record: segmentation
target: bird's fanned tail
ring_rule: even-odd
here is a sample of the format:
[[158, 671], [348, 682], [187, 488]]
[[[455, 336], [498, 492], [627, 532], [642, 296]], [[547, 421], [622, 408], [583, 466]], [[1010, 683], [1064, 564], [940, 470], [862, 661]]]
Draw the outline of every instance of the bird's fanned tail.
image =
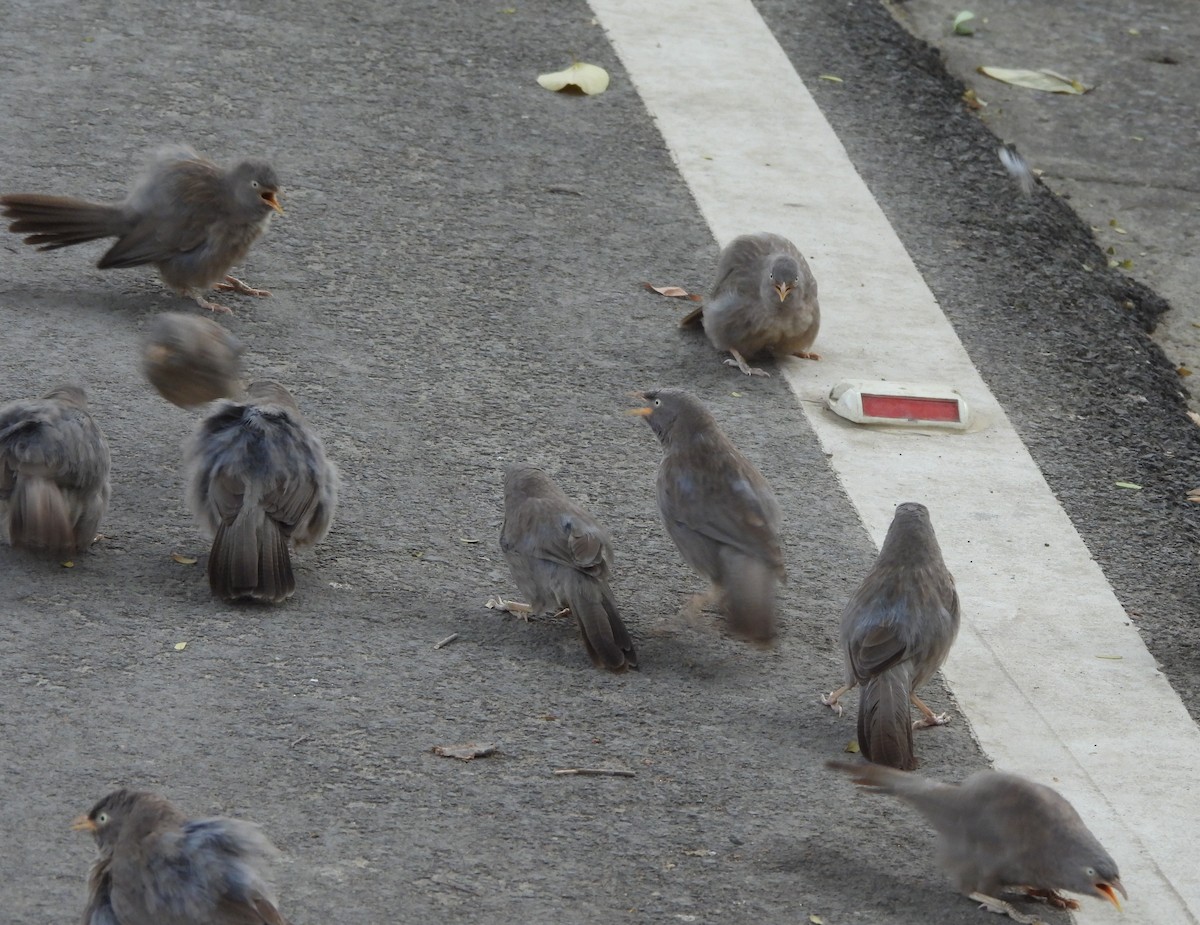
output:
[[246, 505], [232, 522], [219, 524], [215, 534], [208, 564], [208, 576], [212, 593], [226, 600], [252, 599], [275, 603], [285, 600], [295, 592], [295, 584], [286, 537], [278, 524], [255, 505]]
[[121, 208], [89, 202], [81, 199], [35, 194], [19, 194], [0, 196], [0, 204], [6, 217], [14, 219], [9, 226], [10, 232], [25, 233], [24, 243], [37, 246], [41, 250], [51, 250], [99, 239], [121, 235], [127, 230], [127, 221]]
[[910, 695], [912, 683], [912, 662], [903, 662], [866, 681], [861, 690], [857, 727], [857, 737], [861, 753], [870, 761], [902, 770], [913, 770], [918, 765], [915, 756], [910, 708]]

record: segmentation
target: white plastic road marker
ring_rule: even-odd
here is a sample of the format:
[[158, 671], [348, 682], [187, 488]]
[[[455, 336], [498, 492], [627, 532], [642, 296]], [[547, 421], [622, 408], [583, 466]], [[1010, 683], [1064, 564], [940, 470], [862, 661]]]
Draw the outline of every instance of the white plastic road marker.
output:
[[[1200, 831], [1200, 796], [1194, 786], [1200, 766], [1200, 733], [1160, 671], [1012, 426], [981, 379], [940, 308], [836, 137], [750, 0], [589, 0], [660, 130], [717, 241], [725, 245], [738, 234], [769, 230], [791, 237], [806, 255], [821, 286], [822, 328], [816, 346], [823, 360], [787, 362], [785, 374], [864, 523], [878, 542], [884, 537], [896, 503], [913, 499], [927, 504], [963, 603], [963, 628], [944, 670], [947, 680], [995, 766], [1054, 785], [1069, 798], [1116, 860], [1130, 894], [1124, 918], [1101, 900], [1084, 901], [1077, 921], [1161, 925], [1200, 921], [1200, 873], [1194, 834]], [[990, 426], [980, 432], [929, 437], [891, 428], [883, 431], [846, 424], [824, 406], [829, 387], [845, 378], [951, 382]], [[819, 709], [817, 678], [797, 693], [796, 710]]]
[[965, 430], [970, 426], [970, 415], [966, 401], [957, 391], [946, 386], [866, 380], [845, 380], [832, 387], [826, 397], [827, 406], [838, 415], [855, 423]]

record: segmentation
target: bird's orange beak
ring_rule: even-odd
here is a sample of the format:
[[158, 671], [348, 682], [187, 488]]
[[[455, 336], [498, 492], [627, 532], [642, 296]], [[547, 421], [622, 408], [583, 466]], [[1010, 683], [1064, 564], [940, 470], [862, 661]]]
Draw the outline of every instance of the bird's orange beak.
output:
[[285, 214], [283, 209], [278, 201], [276, 192], [268, 190], [261, 193], [261, 197], [268, 206], [281, 215]]
[[71, 829], [75, 831], [85, 831], [95, 833], [97, 829], [96, 823], [86, 815], [80, 815], [73, 820], [71, 824]]
[[781, 302], [785, 300], [790, 293], [795, 287], [787, 283], [779, 283], [774, 285], [774, 288]]
[[[640, 407], [627, 410], [625, 413], [631, 416], [638, 416], [645, 417], [650, 415], [653, 411], [652, 407]], [[639, 391], [629, 392], [629, 396], [639, 402], [645, 402], [647, 399], [645, 393]]]
[[1120, 911], [1122, 911], [1121, 902], [1117, 895], [1119, 889], [1124, 896], [1124, 887], [1118, 882], [1114, 884], [1107, 882], [1096, 883], [1096, 888]]

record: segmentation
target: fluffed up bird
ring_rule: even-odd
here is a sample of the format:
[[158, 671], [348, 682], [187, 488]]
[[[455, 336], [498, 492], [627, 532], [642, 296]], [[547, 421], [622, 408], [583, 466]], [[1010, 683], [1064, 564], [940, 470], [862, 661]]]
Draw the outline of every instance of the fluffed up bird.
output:
[[166, 799], [150, 793], [118, 789], [100, 800], [88, 813], [75, 819], [72, 828], [93, 834], [99, 853], [89, 875], [89, 901], [82, 920], [84, 925], [288, 925], [279, 911], [265, 878], [267, 862], [278, 853], [256, 824], [224, 817], [189, 820]]
[[778, 583], [786, 578], [779, 537], [780, 510], [768, 483], [755, 466], [726, 437], [707, 408], [691, 394], [677, 389], [656, 389], [637, 394], [647, 404], [629, 413], [644, 417], [662, 445], [664, 454], [657, 473], [657, 499], [664, 525], [686, 562], [712, 582], [714, 595], [732, 633], [758, 643], [769, 643], [776, 635], [776, 592]]
[[338, 483], [336, 468], [326, 459], [321, 441], [302, 416], [292, 395], [278, 382], [263, 380], [250, 384], [245, 402], [224, 402], [200, 423], [186, 450], [190, 471], [189, 501], [196, 517], [214, 536], [207, 568], [212, 593], [226, 600], [250, 599], [279, 603], [294, 594], [295, 582], [288, 546], [289, 540], [297, 547], [315, 544], [326, 534], [335, 512]]
[[158, 149], [145, 172], [122, 202], [107, 205], [69, 197], [34, 194], [0, 195], [4, 215], [12, 220], [9, 231], [25, 234], [24, 243], [50, 250], [103, 238], [118, 238], [96, 265], [102, 269], [155, 265], [166, 284], [182, 295], [215, 312], [230, 312], [228, 308], [206, 300], [200, 293], [210, 288], [266, 297], [270, 292], [252, 288], [228, 272], [245, 258], [252, 243], [265, 231], [273, 212], [283, 213], [277, 197], [281, 186], [273, 167], [260, 160], [245, 160], [225, 170], [180, 144]]
[[88, 412], [84, 389], [74, 385], [61, 385], [37, 399], [16, 401], [0, 408], [0, 511], [6, 512], [9, 542], [13, 546], [64, 558], [88, 549], [95, 538], [97, 527], [107, 509], [110, 493], [110, 453], [104, 434]]
[[760, 233], [737, 237], [721, 252], [714, 282], [702, 305], [688, 314], [680, 323], [681, 327], [693, 327], [701, 323], [710, 341], [716, 349], [729, 352], [732, 358], [724, 360], [727, 365], [736, 366], [746, 375], [769, 376], [764, 370], [749, 365], [747, 360], [763, 354], [779, 357], [791, 356], [816, 360], [820, 355], [809, 352], [819, 330], [820, 314], [816, 282], [803, 256], [791, 241], [777, 234]]
[[959, 602], [952, 576], [945, 566], [926, 506], [910, 502], [898, 506], [877, 560], [843, 611], [840, 636], [846, 668], [844, 685], [821, 700], [840, 713], [839, 698], [856, 685], [862, 685], [856, 732], [861, 752], [869, 760], [905, 770], [916, 768], [910, 702], [924, 714], [919, 726], [941, 725], [948, 721], [945, 714], [936, 715], [915, 693], [944, 662], [956, 637], [960, 621]]
[[504, 479], [505, 514], [499, 542], [518, 588], [529, 599], [527, 604], [500, 600], [497, 605], [514, 612], [568, 609], [578, 622], [587, 652], [595, 665], [616, 671], [638, 667], [634, 645], [618, 610], [607, 580], [612, 560], [609, 534], [583, 508], [571, 501], [544, 471], [528, 464], [509, 466]]
[[827, 766], [851, 775], [856, 784], [895, 796], [914, 807], [937, 832], [937, 861], [960, 892], [981, 903], [989, 911], [1005, 914], [1026, 925], [1040, 920], [1021, 913], [999, 897], [1003, 892], [1018, 891], [1059, 908], [1078, 909], [1078, 902], [1058, 894], [1063, 891], [1104, 899], [1121, 909], [1117, 893], [1128, 899], [1116, 865], [1068, 801], [1055, 790], [1013, 774], [980, 770], [958, 785], [935, 782], [913, 774], [878, 765], [828, 761]]
[[241, 391], [241, 358], [244, 348], [238, 339], [220, 325], [208, 318], [178, 313], [162, 313], [154, 319], [143, 345], [142, 356], [144, 374], [163, 398], [180, 407], [187, 408], [195, 407], [220, 398], [235, 398]]

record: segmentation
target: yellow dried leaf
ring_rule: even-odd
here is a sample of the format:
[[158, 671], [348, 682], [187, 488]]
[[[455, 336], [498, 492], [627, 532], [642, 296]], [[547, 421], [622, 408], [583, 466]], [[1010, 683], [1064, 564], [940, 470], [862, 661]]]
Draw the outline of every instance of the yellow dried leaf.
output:
[[1181, 365], [1181, 366], [1177, 368], [1177, 374], [1181, 377], [1187, 377], [1193, 374], [1193, 372], [1190, 368]]
[[852, 740], [845, 745], [844, 751], [848, 753], [856, 754], [860, 753], [860, 749], [857, 740]]
[[824, 921], [822, 917], [813, 913], [809, 918], [809, 922], [813, 925], [824, 925]]
[[[1187, 414], [1192, 421], [1198, 425], [1200, 425], [1200, 415], [1193, 411], [1188, 411]], [[1193, 491], [1200, 491], [1200, 489], [1196, 489]]]
[[576, 62], [562, 71], [538, 75], [537, 81], [543, 88], [553, 91], [578, 92], [587, 95], [596, 95], [604, 92], [608, 87], [610, 78], [607, 71], [598, 66], [582, 62]]
[[182, 651], [187, 647], [187, 642], [179, 642], [174, 645], [174, 651]]
[[61, 563], [61, 566], [65, 568], [74, 568], [74, 562], [69, 560]]
[[829, 74], [823, 74], [819, 75], [819, 79], [831, 82], [840, 83], [844, 83], [843, 79], [837, 76]]
[[171, 553], [171, 559], [175, 562], [182, 565], [193, 565], [197, 563], [198, 558], [189, 556], [175, 552]]
[[981, 66], [976, 71], [997, 80], [1015, 86], [1048, 92], [1078, 95], [1088, 92], [1091, 88], [1078, 81], [1049, 70], [1016, 69]]

